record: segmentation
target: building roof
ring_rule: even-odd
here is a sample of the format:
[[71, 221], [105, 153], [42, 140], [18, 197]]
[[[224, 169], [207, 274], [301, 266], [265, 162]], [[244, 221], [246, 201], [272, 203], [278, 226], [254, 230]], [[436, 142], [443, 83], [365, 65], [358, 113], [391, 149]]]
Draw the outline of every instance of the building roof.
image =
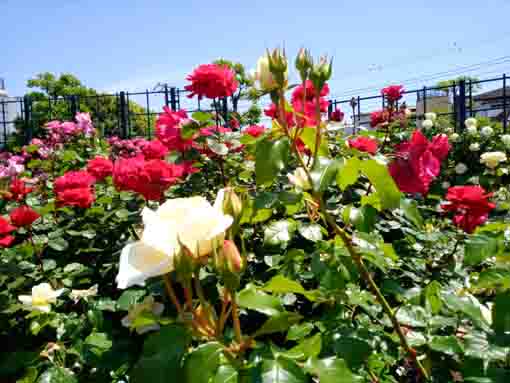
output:
[[[479, 94], [472, 98], [476, 101], [483, 101], [496, 100], [503, 97], [503, 93], [504, 88], [498, 88], [500, 89], [495, 89], [490, 91]], [[505, 89], [505, 93], [506, 97], [510, 97], [510, 87], [506, 87]]]

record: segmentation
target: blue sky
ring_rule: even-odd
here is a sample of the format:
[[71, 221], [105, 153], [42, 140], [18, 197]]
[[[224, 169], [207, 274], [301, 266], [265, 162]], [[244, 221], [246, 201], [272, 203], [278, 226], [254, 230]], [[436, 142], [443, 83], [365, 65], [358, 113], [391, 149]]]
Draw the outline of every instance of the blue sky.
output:
[[[368, 88], [445, 71], [506, 56], [510, 40], [510, 2], [506, 0], [447, 0], [381, 1], [371, 0], [327, 1], [273, 0], [229, 1], [179, 0], [124, 1], [108, 0], [68, 1], [0, 0], [0, 23], [2, 27], [0, 77], [4, 76], [10, 95], [24, 94], [26, 80], [36, 73], [45, 71], [74, 73], [87, 85], [102, 90], [143, 90], [163, 81], [182, 87], [185, 75], [196, 65], [221, 57], [238, 60], [250, 68], [254, 67], [258, 56], [267, 48], [284, 43], [290, 56], [301, 46], [309, 47], [315, 56], [324, 53], [334, 56], [334, 73], [330, 86], [334, 95], [370, 94], [376, 92], [369, 89], [353, 93], [353, 89]], [[486, 65], [466, 74], [477, 74], [484, 77], [510, 70], [510, 61], [495, 65]], [[415, 88], [436, 80], [410, 82], [408, 88]]]

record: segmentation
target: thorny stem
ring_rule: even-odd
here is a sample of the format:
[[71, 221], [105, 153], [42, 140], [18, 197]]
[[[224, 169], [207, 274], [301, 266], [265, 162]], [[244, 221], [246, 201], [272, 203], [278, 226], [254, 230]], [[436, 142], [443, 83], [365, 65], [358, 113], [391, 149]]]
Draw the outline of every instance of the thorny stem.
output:
[[[223, 186], [227, 186], [227, 183], [224, 170], [224, 162], [223, 158], [219, 155], [218, 162]], [[213, 99], [213, 103], [215, 111], [216, 129], [217, 131], [220, 124], [219, 115], [218, 102], [219, 104], [219, 99], [220, 98], [216, 99], [217, 98]]]
[[180, 317], [182, 317], [183, 311], [182, 306], [179, 301], [172, 286], [171, 281], [168, 274], [166, 274], [162, 276], [165, 284], [166, 290], [169, 297], [176, 308]]
[[42, 251], [37, 251], [35, 243], [33, 239], [33, 236], [31, 228], [29, 231], [29, 240], [34, 250], [34, 252], [36, 252], [39, 265], [40, 269], [40, 271], [43, 271], [42, 252], [43, 249], [40, 250]]
[[235, 294], [234, 292], [230, 292], [231, 297], [232, 311], [232, 316], [234, 328], [235, 333], [237, 342], [241, 345], [242, 339], [241, 328], [240, 326], [239, 313], [237, 304]]

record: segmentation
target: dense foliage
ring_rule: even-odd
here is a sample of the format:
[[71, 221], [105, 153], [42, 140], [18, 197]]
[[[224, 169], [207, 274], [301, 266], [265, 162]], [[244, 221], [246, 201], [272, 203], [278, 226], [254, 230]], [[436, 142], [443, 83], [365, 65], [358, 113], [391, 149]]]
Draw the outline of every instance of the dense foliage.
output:
[[[0, 366], [1, 381], [34, 382], [282, 382], [507, 382], [509, 375], [510, 278], [509, 165], [510, 136], [502, 134], [499, 126], [468, 118], [465, 129], [456, 133], [449, 123], [429, 113], [418, 131], [405, 109], [396, 107], [404, 88], [395, 85], [382, 89], [387, 108], [372, 115], [374, 130], [364, 130], [356, 137], [344, 137], [341, 130], [343, 114], [338, 110], [325, 120], [332, 64], [325, 57], [314, 61], [306, 50], [299, 51], [295, 63], [301, 82], [289, 85], [287, 58], [278, 48], [259, 59], [253, 95], [269, 95], [273, 103], [264, 113], [272, 118], [272, 127], [252, 125], [236, 131], [216, 113], [164, 110], [155, 123], [156, 139], [102, 139], [86, 113], [79, 113], [73, 121], [53, 121], [43, 126], [43, 135], [18, 151], [2, 153], [0, 168], [2, 178], [0, 232], [0, 339], [3, 345]], [[199, 98], [235, 97], [239, 80], [231, 65], [218, 62], [200, 66], [189, 76], [189, 90]]]

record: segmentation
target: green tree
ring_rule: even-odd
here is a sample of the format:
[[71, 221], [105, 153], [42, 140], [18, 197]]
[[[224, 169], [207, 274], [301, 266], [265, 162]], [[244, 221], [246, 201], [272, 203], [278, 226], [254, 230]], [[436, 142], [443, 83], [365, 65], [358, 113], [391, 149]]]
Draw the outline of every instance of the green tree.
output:
[[436, 85], [436, 87], [444, 87], [446, 92], [450, 93], [453, 85], [457, 84], [462, 80], [466, 82], [466, 84], [473, 83], [472, 86], [472, 91], [477, 91], [481, 89], [482, 87], [480, 83], [479, 82], [479, 78], [475, 77], [465, 76], [458, 76], [458, 77], [451, 79], [439, 81]]
[[[32, 116], [34, 132], [37, 135], [43, 124], [51, 120], [68, 120], [73, 119], [71, 107], [73, 98], [78, 110], [91, 113], [96, 128], [104, 134], [120, 134], [120, 116], [117, 95], [101, 93], [92, 88], [87, 87], [73, 74], [65, 73], [58, 75], [47, 72], [36, 75], [27, 81], [27, 87], [33, 90], [26, 95], [32, 98]], [[132, 101], [128, 102], [128, 112], [129, 129], [131, 135], [146, 135], [154, 123], [154, 114]]]

